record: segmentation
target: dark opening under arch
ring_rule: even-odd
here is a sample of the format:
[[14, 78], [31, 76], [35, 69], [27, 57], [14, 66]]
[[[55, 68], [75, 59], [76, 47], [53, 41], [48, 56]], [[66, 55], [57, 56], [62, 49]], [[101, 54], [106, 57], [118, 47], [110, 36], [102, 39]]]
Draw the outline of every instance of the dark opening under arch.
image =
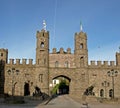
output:
[[29, 89], [29, 83], [25, 83], [24, 88], [24, 96], [26, 96], [30, 95], [30, 89], [29, 91], [30, 87]]

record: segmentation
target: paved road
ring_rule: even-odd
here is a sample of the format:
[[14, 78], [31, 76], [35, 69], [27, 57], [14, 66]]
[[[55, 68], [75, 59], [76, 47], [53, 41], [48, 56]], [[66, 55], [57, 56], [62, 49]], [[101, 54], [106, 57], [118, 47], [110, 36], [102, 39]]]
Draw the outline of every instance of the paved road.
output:
[[41, 105], [43, 106], [39, 105], [36, 107], [34, 108], [81, 108], [81, 104], [77, 102], [72, 99], [67, 95], [63, 95], [59, 96], [50, 101], [47, 105]]
[[[87, 108], [87, 106], [83, 105], [82, 105], [80, 101], [78, 102], [72, 99], [67, 95], [63, 95], [59, 96], [52, 100], [46, 105], [39, 105], [34, 108]], [[120, 104], [114, 104], [100, 103], [89, 103], [88, 106], [88, 108], [120, 108]]]
[[[40, 105], [40, 101], [31, 101], [30, 103], [30, 101], [27, 103], [19, 105], [17, 104], [1, 104], [0, 102], [0, 108], [82, 108], [80, 107], [84, 105], [80, 104], [81, 103], [79, 99], [77, 99], [77, 100], [75, 99], [74, 100], [69, 97], [68, 95], [62, 95], [60, 96], [59, 96], [53, 99], [46, 105], [43, 104], [45, 103], [41, 103]], [[88, 104], [89, 108], [120, 108], [120, 104], [112, 104], [98, 103], [90, 103]], [[77, 101], [73, 101], [75, 100], [76, 100]], [[85, 108], [85, 106], [83, 107]]]

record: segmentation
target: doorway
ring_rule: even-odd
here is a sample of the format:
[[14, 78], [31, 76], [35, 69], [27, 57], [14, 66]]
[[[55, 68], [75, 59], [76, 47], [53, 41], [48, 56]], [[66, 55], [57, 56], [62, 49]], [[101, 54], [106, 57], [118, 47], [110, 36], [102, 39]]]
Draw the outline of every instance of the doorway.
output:
[[29, 83], [26, 83], [25, 81], [24, 90], [24, 96], [26, 96], [30, 95], [30, 92]]

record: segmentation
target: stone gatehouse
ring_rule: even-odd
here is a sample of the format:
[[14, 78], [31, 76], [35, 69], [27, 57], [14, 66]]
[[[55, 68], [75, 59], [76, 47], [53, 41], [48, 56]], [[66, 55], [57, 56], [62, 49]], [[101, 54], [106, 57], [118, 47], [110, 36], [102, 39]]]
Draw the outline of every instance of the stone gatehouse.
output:
[[[6, 93], [12, 95], [22, 95], [20, 96], [29, 95], [33, 95], [36, 86], [40, 88], [41, 91], [49, 95], [53, 87], [53, 79], [61, 77], [68, 79], [69, 83], [69, 94], [72, 95], [76, 95], [81, 96], [86, 93], [88, 96], [89, 94], [89, 90], [92, 86], [93, 95], [94, 95], [98, 97], [104, 97], [109, 98], [113, 96], [114, 94], [114, 97], [120, 97], [120, 85], [119, 81], [120, 77], [120, 54], [118, 51], [116, 54], [116, 61], [91, 61], [90, 65], [89, 63], [88, 65], [88, 57], [87, 38], [87, 34], [82, 31], [82, 29], [79, 33], [75, 33], [74, 40], [74, 51], [72, 54], [70, 48], [69, 48], [65, 51], [62, 47], [58, 52], [55, 47], [50, 54], [49, 49], [49, 30], [48, 32], [44, 26], [41, 31], [37, 31], [36, 36], [36, 60], [34, 64], [32, 59], [21, 59], [23, 60], [17, 59], [10, 59], [8, 63], [8, 49], [1, 48], [0, 51], [0, 61], [1, 59], [0, 66], [0, 93]], [[109, 71], [113, 73], [110, 75]]]

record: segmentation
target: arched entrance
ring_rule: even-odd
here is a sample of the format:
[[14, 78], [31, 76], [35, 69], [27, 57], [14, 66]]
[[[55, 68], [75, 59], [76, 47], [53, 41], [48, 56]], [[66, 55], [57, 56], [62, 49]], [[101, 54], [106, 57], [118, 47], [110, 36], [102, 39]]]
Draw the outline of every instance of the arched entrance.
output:
[[52, 81], [53, 88], [52, 91], [53, 94], [69, 94], [69, 88], [71, 79], [63, 75], [59, 75], [59, 76], [53, 78]]
[[113, 89], [110, 89], [109, 92], [109, 97], [112, 98], [113, 98]]
[[24, 96], [26, 96], [30, 95], [30, 92], [29, 83], [26, 83], [25, 81], [24, 90]]
[[100, 91], [100, 97], [104, 97], [104, 90], [102, 88]]

